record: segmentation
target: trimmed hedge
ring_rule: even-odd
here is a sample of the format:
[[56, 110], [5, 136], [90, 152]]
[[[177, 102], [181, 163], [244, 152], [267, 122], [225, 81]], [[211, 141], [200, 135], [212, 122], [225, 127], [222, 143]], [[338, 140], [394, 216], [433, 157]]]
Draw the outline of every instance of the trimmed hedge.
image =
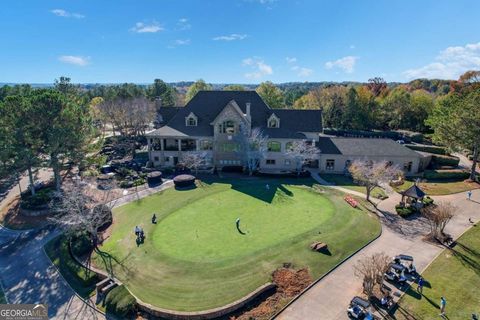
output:
[[123, 285], [121, 285], [112, 289], [107, 295], [105, 299], [106, 311], [114, 314], [124, 318], [131, 314], [135, 310], [136, 300]]
[[446, 155], [447, 153], [446, 149], [443, 147], [437, 146], [433, 146], [415, 145], [407, 144], [405, 146], [413, 150], [430, 153], [441, 155]]
[[460, 160], [459, 158], [455, 156], [439, 155], [435, 155], [433, 156], [432, 157], [432, 161], [438, 166], [458, 166]]
[[426, 206], [428, 206], [434, 203], [434, 200], [428, 196], [423, 199], [423, 204]]
[[401, 205], [397, 205], [396, 204], [395, 209], [398, 215], [400, 215], [402, 217], [407, 217], [411, 215], [414, 211], [411, 207], [404, 207]]
[[424, 175], [425, 178], [429, 180], [438, 180], [442, 179], [449, 180], [463, 180], [467, 179], [470, 175], [469, 172], [459, 169], [454, 169], [452, 170], [425, 170]]

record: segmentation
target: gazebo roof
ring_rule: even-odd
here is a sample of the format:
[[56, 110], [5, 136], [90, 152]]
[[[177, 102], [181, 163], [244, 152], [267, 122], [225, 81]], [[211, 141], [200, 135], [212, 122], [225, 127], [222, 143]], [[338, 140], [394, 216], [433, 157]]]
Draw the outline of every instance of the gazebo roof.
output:
[[419, 199], [424, 197], [426, 195], [417, 185], [416, 183], [409, 188], [401, 193], [403, 195], [408, 197], [413, 198]]

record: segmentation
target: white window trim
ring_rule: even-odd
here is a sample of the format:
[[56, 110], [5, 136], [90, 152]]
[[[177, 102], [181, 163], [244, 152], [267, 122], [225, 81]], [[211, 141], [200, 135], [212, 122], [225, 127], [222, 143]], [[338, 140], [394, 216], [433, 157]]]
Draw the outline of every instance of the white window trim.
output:
[[[198, 119], [196, 115], [192, 112], [190, 112], [190, 113], [185, 119], [185, 125], [188, 126], [197, 126], [198, 124]], [[189, 120], [192, 119], [196, 122], [195, 123], [194, 125], [189, 124]]]
[[[270, 128], [280, 128], [280, 118], [273, 113], [272, 114], [267, 120], [267, 127]], [[274, 127], [270, 126], [270, 122], [271, 120], [275, 120], [277, 125]]]

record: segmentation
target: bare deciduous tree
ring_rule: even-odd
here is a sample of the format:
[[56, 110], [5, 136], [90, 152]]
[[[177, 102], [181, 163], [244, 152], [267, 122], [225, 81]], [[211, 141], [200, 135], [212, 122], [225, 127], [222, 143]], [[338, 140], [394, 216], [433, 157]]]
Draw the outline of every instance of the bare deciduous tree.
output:
[[189, 152], [185, 152], [182, 156], [182, 158], [180, 164], [187, 168], [195, 170], [195, 174], [197, 175], [198, 173], [198, 169], [202, 167], [207, 165], [207, 160], [208, 156], [207, 152], [197, 151], [191, 151]]
[[367, 195], [366, 198], [369, 202], [371, 191], [376, 187], [382, 188], [382, 185], [387, 183], [403, 174], [399, 167], [395, 165], [391, 165], [386, 161], [381, 161], [377, 162], [362, 160], [355, 160], [348, 169], [354, 180], [361, 185], [365, 186]]
[[422, 211], [423, 216], [426, 218], [430, 227], [430, 232], [429, 236], [431, 239], [435, 239], [443, 241], [445, 237], [444, 230], [448, 222], [453, 218], [456, 208], [453, 204], [446, 202], [440, 202], [435, 205], [423, 208]]
[[355, 264], [354, 269], [355, 275], [363, 280], [363, 289], [365, 294], [369, 297], [373, 296], [375, 286], [377, 285], [381, 287], [383, 280], [383, 274], [387, 271], [391, 261], [391, 258], [381, 251], [380, 253], [376, 253], [370, 256], [367, 256], [361, 259]]
[[265, 157], [267, 150], [267, 143], [268, 137], [264, 135], [260, 128], [253, 128], [252, 130], [248, 130], [245, 126], [241, 126], [239, 135], [237, 135], [236, 139], [240, 146], [238, 153], [243, 159], [250, 176], [257, 169], [259, 165], [261, 160]]
[[99, 242], [99, 230], [112, 222], [112, 195], [110, 191], [114, 186], [107, 187], [101, 192], [96, 190], [92, 191], [89, 184], [85, 182], [75, 181], [70, 184], [65, 186], [63, 193], [53, 202], [53, 207], [56, 214], [50, 220], [64, 230], [69, 237], [86, 235], [92, 243], [93, 248], [97, 249]]
[[291, 143], [288, 147], [287, 145], [286, 156], [292, 159], [295, 163], [297, 174], [300, 174], [303, 166], [307, 161], [312, 160], [317, 160], [320, 151], [313, 142], [309, 142], [305, 140], [295, 141]]
[[123, 135], [128, 135], [137, 136], [144, 133], [149, 124], [154, 120], [156, 114], [156, 110], [153, 102], [144, 97], [135, 97], [137, 98], [108, 100], [102, 102], [98, 104], [98, 116], [104, 123], [111, 123], [113, 131], [118, 130]]

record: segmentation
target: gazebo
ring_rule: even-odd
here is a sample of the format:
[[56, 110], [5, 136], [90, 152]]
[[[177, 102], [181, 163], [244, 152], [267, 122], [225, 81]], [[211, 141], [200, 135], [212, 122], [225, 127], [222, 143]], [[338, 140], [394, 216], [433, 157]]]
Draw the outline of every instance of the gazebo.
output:
[[[408, 203], [417, 207], [422, 205], [423, 199], [426, 195], [424, 191], [418, 187], [417, 183], [414, 183], [411, 187], [402, 192], [401, 191], [402, 199], [401, 201], [403, 204]], [[406, 201], [405, 203], [405, 199], [406, 197]]]

